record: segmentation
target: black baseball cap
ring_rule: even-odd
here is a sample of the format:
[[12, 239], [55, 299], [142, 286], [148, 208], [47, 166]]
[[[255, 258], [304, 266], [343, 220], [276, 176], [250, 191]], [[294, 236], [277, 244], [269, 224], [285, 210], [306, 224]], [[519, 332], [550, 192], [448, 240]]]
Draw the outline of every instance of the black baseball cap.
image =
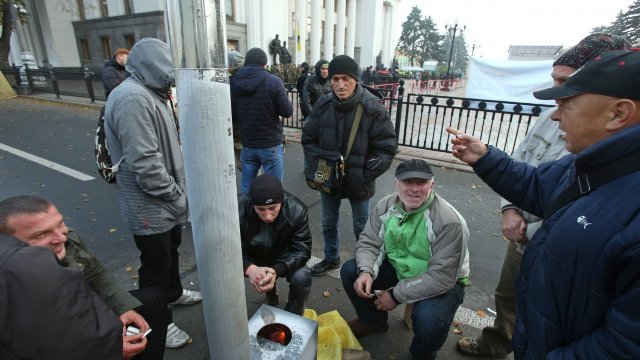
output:
[[598, 94], [623, 99], [640, 100], [640, 55], [640, 51], [628, 50], [617, 50], [603, 53], [584, 65], [568, 78], [563, 85], [534, 92], [533, 94], [537, 99], [546, 100], [551, 100], [571, 97], [586, 93]]
[[426, 161], [419, 159], [409, 159], [411, 160], [406, 160], [400, 163], [396, 170], [395, 175], [396, 179], [400, 180], [404, 180], [414, 178], [430, 180], [434, 177], [433, 173], [430, 166]]

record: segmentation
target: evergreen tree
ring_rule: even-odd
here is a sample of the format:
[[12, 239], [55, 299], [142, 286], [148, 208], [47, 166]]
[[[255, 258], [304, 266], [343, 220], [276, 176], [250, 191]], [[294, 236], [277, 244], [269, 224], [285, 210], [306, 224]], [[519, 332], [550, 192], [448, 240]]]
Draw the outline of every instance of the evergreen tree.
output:
[[442, 36], [437, 31], [436, 26], [431, 17], [426, 17], [420, 22], [419, 37], [417, 42], [417, 46], [419, 50], [419, 54], [420, 66], [425, 62], [423, 61], [435, 60], [439, 60], [441, 55], [439, 43], [442, 41]]
[[412, 64], [413, 64], [414, 59], [419, 57], [420, 51], [418, 48], [418, 42], [420, 35], [420, 30], [422, 19], [421, 10], [415, 5], [408, 16], [406, 21], [402, 25], [402, 32], [398, 44], [398, 49], [409, 57]]
[[[620, 20], [620, 27], [625, 38], [635, 45], [640, 45], [640, 34], [638, 33], [640, 30], [640, 0], [635, 0], [633, 4], [631, 4]], [[615, 20], [618, 22], [618, 19]]]

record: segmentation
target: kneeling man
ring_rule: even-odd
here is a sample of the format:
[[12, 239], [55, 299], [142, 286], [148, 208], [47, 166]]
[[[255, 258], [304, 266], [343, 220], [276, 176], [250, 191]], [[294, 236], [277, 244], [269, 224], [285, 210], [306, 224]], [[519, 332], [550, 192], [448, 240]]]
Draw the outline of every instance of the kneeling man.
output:
[[444, 343], [455, 314], [464, 297], [464, 288], [469, 282], [468, 240], [469, 233], [465, 219], [446, 201], [433, 191], [434, 176], [428, 163], [423, 160], [411, 159], [401, 163], [395, 172], [397, 192], [382, 198], [370, 214], [367, 223], [356, 244], [355, 257], [343, 265], [341, 272], [343, 285], [359, 317], [349, 322], [349, 326], [358, 338], [371, 333], [387, 331], [388, 313], [401, 303], [413, 304], [412, 317], [414, 337], [410, 347], [411, 359], [435, 359], [437, 352]]
[[305, 204], [294, 196], [284, 191], [281, 183], [277, 177], [267, 174], [258, 175], [252, 182], [249, 193], [241, 193], [238, 198], [244, 274], [249, 278], [251, 284], [258, 293], [266, 293], [267, 304], [276, 306], [279, 301], [276, 285], [277, 278], [285, 277], [290, 284], [288, 300], [285, 310], [299, 315], [303, 314], [305, 306], [311, 287], [311, 272], [305, 265], [311, 254], [311, 235], [308, 223], [307, 208]]

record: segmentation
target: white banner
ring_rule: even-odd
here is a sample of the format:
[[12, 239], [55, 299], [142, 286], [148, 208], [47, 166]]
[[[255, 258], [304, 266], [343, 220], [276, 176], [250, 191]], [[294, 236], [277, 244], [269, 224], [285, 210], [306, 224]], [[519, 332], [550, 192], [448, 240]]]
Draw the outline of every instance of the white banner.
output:
[[535, 99], [532, 92], [553, 86], [551, 75], [553, 60], [526, 61], [492, 60], [477, 58], [471, 58], [467, 80], [466, 98], [469, 98], [530, 103], [555, 105], [555, 101], [546, 101]]

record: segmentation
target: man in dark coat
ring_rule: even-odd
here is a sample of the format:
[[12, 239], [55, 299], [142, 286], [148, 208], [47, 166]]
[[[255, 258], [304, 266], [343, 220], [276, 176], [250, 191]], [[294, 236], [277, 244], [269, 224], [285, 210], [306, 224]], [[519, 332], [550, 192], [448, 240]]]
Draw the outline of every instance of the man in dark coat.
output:
[[451, 128], [454, 156], [471, 165], [478, 176], [504, 198], [525, 211], [545, 218], [540, 229], [535, 232], [523, 257], [517, 280], [516, 321], [512, 344], [516, 359], [640, 359], [640, 265], [640, 203], [636, 200], [640, 185], [640, 171], [637, 158], [640, 151], [640, 85], [640, 51], [618, 50], [603, 53], [576, 71], [563, 85], [535, 92], [534, 97], [544, 100], [556, 99], [557, 109], [551, 116], [563, 131], [566, 149], [573, 154], [535, 166], [511, 159], [508, 155], [472, 136]]
[[260, 167], [264, 167], [264, 172], [276, 176], [282, 183], [284, 172], [283, 146], [284, 138], [283, 125], [280, 117], [290, 117], [293, 113], [293, 108], [281, 79], [266, 70], [267, 56], [265, 52], [259, 48], [252, 48], [246, 53], [244, 65], [230, 79], [232, 110], [232, 116], [235, 122], [240, 124], [242, 147], [241, 159], [242, 165], [242, 176], [239, 193], [248, 193], [251, 182], [257, 175]]
[[107, 99], [112, 90], [128, 77], [128, 74], [125, 68], [129, 53], [129, 50], [122, 48], [118, 48], [111, 59], [105, 63], [102, 75], [103, 86], [105, 90], [105, 97]]
[[348, 198], [352, 208], [354, 235], [357, 240], [366, 223], [369, 209], [369, 199], [375, 194], [375, 179], [388, 170], [395, 155], [397, 147], [395, 132], [388, 113], [382, 104], [382, 100], [358, 84], [359, 76], [359, 66], [350, 56], [340, 55], [333, 59], [329, 65], [329, 77], [333, 91], [324, 95], [318, 100], [305, 123], [301, 139], [307, 160], [310, 164], [314, 154], [320, 150], [337, 151], [345, 155], [357, 108], [361, 106], [363, 110], [351, 151], [346, 160], [345, 173], [340, 192], [336, 194], [320, 192], [322, 211], [322, 230], [325, 243], [323, 260], [312, 268], [312, 275], [317, 276], [340, 267], [339, 241], [338, 234], [339, 210], [342, 198]]
[[305, 81], [303, 89], [301, 107], [303, 116], [306, 118], [308, 116], [317, 100], [324, 94], [331, 91], [331, 85], [328, 74], [328, 68], [329, 62], [322, 59], [317, 62], [314, 68], [316, 73]]
[[276, 279], [284, 277], [289, 283], [289, 296], [285, 310], [299, 315], [303, 315], [305, 303], [311, 288], [311, 277], [309, 269], [305, 265], [310, 258], [311, 248], [311, 233], [309, 227], [306, 205], [296, 197], [284, 191], [281, 183], [275, 176], [263, 174], [256, 177], [252, 182], [249, 194], [243, 193], [238, 196], [244, 274], [249, 278], [250, 283], [257, 292], [266, 293], [267, 304], [275, 306], [279, 301], [276, 285]]
[[83, 273], [62, 267], [55, 256], [49, 249], [29, 245], [13, 237], [0, 234], [0, 306], [0, 359], [30, 359], [73, 360], [95, 359], [104, 360], [122, 360], [123, 341], [122, 324], [118, 317], [90, 287], [83, 277]]

